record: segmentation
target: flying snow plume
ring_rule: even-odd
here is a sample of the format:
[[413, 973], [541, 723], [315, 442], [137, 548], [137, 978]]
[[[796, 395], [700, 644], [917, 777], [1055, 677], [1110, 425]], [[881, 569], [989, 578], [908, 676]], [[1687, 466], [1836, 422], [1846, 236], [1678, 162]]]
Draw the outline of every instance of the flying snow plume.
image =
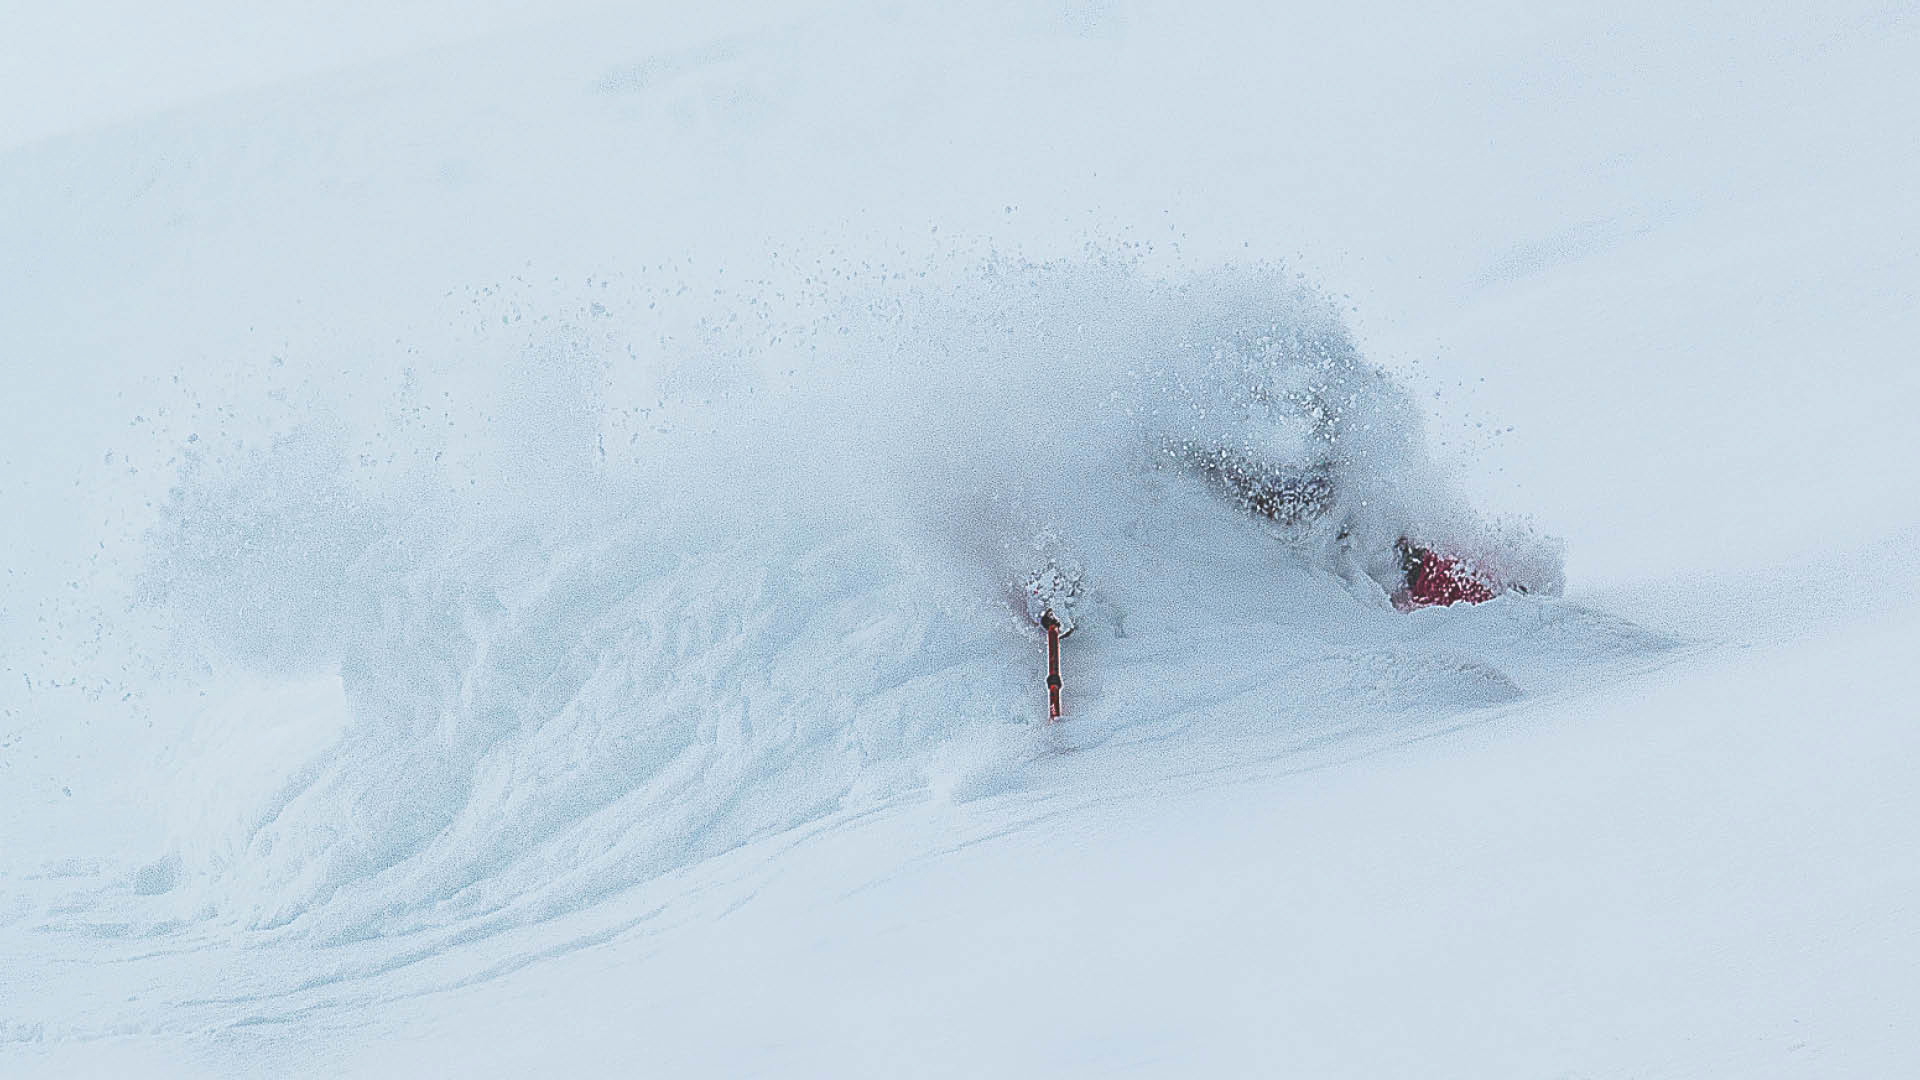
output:
[[[531, 286], [467, 298], [493, 332], [410, 347], [404, 362], [370, 358], [351, 395], [334, 379], [299, 382], [279, 421], [192, 446], [149, 536], [139, 601], [170, 627], [164, 649], [175, 685], [219, 675], [335, 687], [302, 697], [300, 753], [261, 763], [276, 785], [186, 829], [143, 882], [150, 919], [219, 920], [273, 935], [342, 942], [439, 929], [498, 931], [586, 907], [622, 888], [796, 824], [920, 791], [967, 799], [1014, 785], [1034, 722], [1032, 627], [1016, 596], [1023, 574], [1066, 565], [1090, 587], [1078, 640], [1148, 639], [1208, 620], [1286, 627], [1306, 704], [1349, 694], [1322, 652], [1389, 618], [1396, 542], [1443, 543], [1523, 590], [1559, 591], [1553, 542], [1477, 519], [1427, 460], [1417, 408], [1389, 376], [1362, 359], [1333, 305], [1297, 277], [1265, 265], [1162, 279], [1125, 254], [1095, 253], [1046, 264], [996, 257], [915, 267], [773, 265], [759, 280], [722, 286], [684, 271], [542, 299]], [[1362, 656], [1369, 697], [1444, 689], [1468, 705], [1512, 696], [1505, 676], [1472, 665]], [[1079, 722], [1091, 732], [1156, 723], [1150, 713], [1088, 695]]]

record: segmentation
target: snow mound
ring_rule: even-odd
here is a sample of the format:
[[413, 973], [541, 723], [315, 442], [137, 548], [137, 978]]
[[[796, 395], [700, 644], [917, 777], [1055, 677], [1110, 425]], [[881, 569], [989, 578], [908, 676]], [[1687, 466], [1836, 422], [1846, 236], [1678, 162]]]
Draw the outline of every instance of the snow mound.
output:
[[[1427, 461], [1417, 408], [1385, 373], [1363, 361], [1330, 302], [1274, 266], [1155, 278], [1133, 257], [1096, 252], [1065, 263], [957, 259], [912, 269], [774, 267], [747, 288], [623, 281], [559, 303], [492, 292], [472, 302], [522, 333], [410, 346], [406, 364], [372, 360], [352, 387], [317, 377], [297, 384], [296, 424], [228, 429], [193, 446], [151, 535], [140, 595], [174, 627], [167, 649], [175, 671], [338, 682], [333, 715], [310, 709], [325, 749], [261, 764], [280, 780], [272, 794], [203, 818], [134, 883], [152, 918], [234, 921], [260, 932], [348, 942], [453, 926], [486, 933], [578, 910], [633, 884], [796, 824], [926, 791], [961, 800], [1012, 790], [1037, 741], [1151, 738], [1252, 697], [1274, 731], [1305, 744], [1411, 712], [1427, 719], [1515, 700], [1529, 678], [1610, 640], [1598, 621], [1537, 649], [1513, 620], [1565, 628], [1557, 548], [1525, 531], [1479, 521]], [[1015, 597], [1019, 579], [1047, 561], [1071, 561], [1090, 587], [1069, 652], [1069, 726], [1038, 734], [1036, 638]], [[1534, 592], [1473, 611], [1396, 615], [1386, 601], [1398, 538], [1450, 545]], [[1311, 512], [1279, 515], [1236, 495], [1224, 475], [1306, 486]]]

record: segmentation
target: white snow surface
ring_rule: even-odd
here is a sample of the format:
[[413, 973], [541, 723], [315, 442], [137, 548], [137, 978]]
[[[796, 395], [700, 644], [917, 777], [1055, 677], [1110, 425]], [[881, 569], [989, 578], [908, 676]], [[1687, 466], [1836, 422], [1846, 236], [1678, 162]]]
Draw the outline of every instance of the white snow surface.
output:
[[[0, 394], [0, 546], [0, 1066], [19, 1076], [823, 1075], [1896, 1076], [1919, 1070], [1918, 736], [1908, 674], [1920, 623], [1905, 571], [1920, 530], [1915, 375], [1920, 15], [1909, 5], [1611, 5], [1605, 12], [1143, 3], [715, 5], [696, 14], [578, 4], [341, 4], [319, 14], [208, 2], [178, 14], [95, 0], [23, 13], [0, 49]], [[1186, 465], [1191, 446], [1336, 481], [1332, 511], [1292, 529], [1249, 516]], [[1397, 613], [1388, 601], [1401, 536], [1459, 553], [1518, 590], [1482, 606]], [[1044, 640], [1025, 614], [1019, 583], [1049, 561], [1081, 575], [1062, 724], [1044, 724]]]

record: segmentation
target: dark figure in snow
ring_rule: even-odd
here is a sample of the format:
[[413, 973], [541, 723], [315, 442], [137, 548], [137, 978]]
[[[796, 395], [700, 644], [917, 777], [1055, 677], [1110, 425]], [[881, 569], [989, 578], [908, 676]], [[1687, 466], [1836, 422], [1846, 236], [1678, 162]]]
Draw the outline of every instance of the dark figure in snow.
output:
[[[1181, 447], [1172, 452], [1173, 457], [1212, 484], [1238, 506], [1291, 532], [1304, 529], [1336, 512], [1336, 487], [1332, 467], [1324, 465], [1306, 468], [1279, 468], [1253, 463], [1242, 453]], [[1402, 611], [1431, 606], [1449, 606], [1457, 603], [1478, 604], [1490, 600], [1501, 591], [1493, 580], [1462, 559], [1442, 554], [1403, 536], [1394, 545], [1404, 577], [1399, 587], [1389, 591], [1394, 606]]]

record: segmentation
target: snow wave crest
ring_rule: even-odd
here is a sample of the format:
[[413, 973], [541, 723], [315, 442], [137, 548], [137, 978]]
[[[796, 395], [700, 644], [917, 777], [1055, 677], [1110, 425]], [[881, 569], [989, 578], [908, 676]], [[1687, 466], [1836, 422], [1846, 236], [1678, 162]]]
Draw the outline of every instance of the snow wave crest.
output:
[[[203, 670], [338, 678], [338, 734], [320, 754], [272, 763], [285, 779], [223, 834], [183, 838], [186, 859], [160, 889], [181, 912], [235, 919], [259, 930], [349, 941], [459, 923], [503, 927], [552, 916], [763, 834], [930, 787], [965, 798], [1005, 787], [1035, 715], [1032, 629], [1008, 600], [1017, 577], [1051, 558], [1083, 566], [1093, 587], [1075, 646], [1083, 664], [1108, 672], [1079, 683], [1076, 722], [1089, 734], [1156, 722], [1100, 687], [1152, 669], [1198, 620], [1244, 622], [1269, 647], [1254, 677], [1336, 687], [1273, 721], [1313, 728], [1313, 716], [1484, 707], [1520, 693], [1494, 661], [1398, 647], [1406, 623], [1385, 604], [1397, 538], [1444, 542], [1549, 594], [1559, 589], [1557, 549], [1473, 516], [1426, 460], [1417, 409], [1383, 372], [1362, 360], [1332, 306], [1293, 276], [1259, 267], [1160, 280], [1123, 257], [829, 273], [782, 267], [744, 288], [687, 301], [685, 282], [605, 286], [560, 318], [528, 317], [524, 336], [462, 341], [394, 369], [371, 364], [358, 399], [310, 386], [293, 424], [195, 448], [151, 536], [143, 599], [174, 622], [173, 656]], [[1297, 522], [1251, 512], [1208, 478], [1223, 470], [1326, 478], [1325, 503]], [[479, 301], [512, 328], [539, 305], [492, 294]], [[1329, 644], [1359, 659], [1329, 666]]]

